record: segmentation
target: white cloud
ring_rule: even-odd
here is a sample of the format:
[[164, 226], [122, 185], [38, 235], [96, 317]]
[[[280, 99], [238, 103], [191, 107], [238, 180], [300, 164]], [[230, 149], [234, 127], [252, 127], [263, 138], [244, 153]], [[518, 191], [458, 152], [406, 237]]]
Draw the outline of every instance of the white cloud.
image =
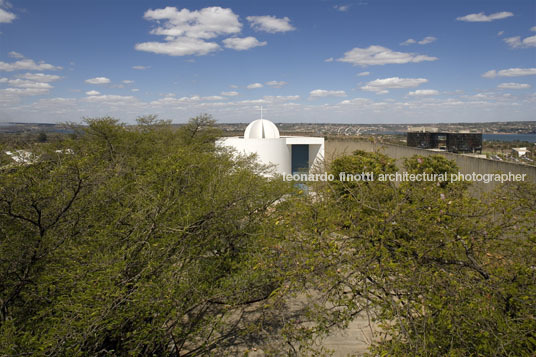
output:
[[288, 83], [284, 81], [277, 81], [273, 80], [275, 81], [271, 81], [264, 83], [267, 85], [274, 88], [280, 88]]
[[436, 41], [437, 39], [436, 37], [432, 36], [426, 36], [425, 38], [419, 41], [418, 40], [418, 44], [423, 45], [431, 43]]
[[150, 68], [152, 67], [148, 66], [136, 65], [137, 66], [132, 66], [132, 69], [139, 70], [145, 70]]
[[491, 70], [483, 74], [482, 77], [487, 78], [494, 78], [498, 76], [501, 77], [512, 77], [532, 75], [536, 75], [536, 68], [511, 68], [509, 69], [505, 69], [497, 71], [495, 70]]
[[151, 31], [151, 34], [169, 36], [175, 38], [180, 37], [184, 37], [206, 39], [214, 38], [220, 35], [240, 33], [242, 25], [239, 21], [238, 16], [231, 9], [218, 7], [209, 7], [193, 11], [186, 9], [179, 10], [175, 7], [167, 7], [163, 9], [147, 10], [143, 17], [147, 20], [157, 21], [159, 26]]
[[6, 10], [0, 8], [0, 23], [11, 23], [16, 17], [17, 16], [13, 13]]
[[246, 87], [249, 89], [263, 88], [263, 84], [259, 83], [252, 83], [254, 84], [250, 84]]
[[112, 105], [116, 104], [126, 104], [131, 103], [138, 102], [137, 98], [136, 98], [132, 96], [110, 95], [91, 95], [85, 98], [85, 100], [89, 102], [94, 102], [110, 104]]
[[491, 98], [487, 95], [482, 93], [478, 93], [472, 96], [469, 96], [470, 99], [489, 99]]
[[536, 32], [536, 26], [534, 26], [530, 28], [531, 31]]
[[204, 55], [219, 50], [220, 46], [214, 42], [208, 42], [198, 38], [180, 37], [175, 40], [164, 42], [149, 42], [139, 43], [135, 45], [135, 49], [141, 51], [152, 52], [158, 54], [164, 54], [172, 56], [200, 55]]
[[397, 52], [381, 46], [373, 45], [366, 48], [355, 48], [345, 53], [344, 57], [337, 59], [337, 61], [350, 63], [354, 65], [368, 66], [369, 65], [377, 65], [394, 64], [417, 63], [425, 61], [434, 61], [439, 58], [425, 55], [421, 55], [412, 53]]
[[25, 58], [23, 57], [25, 56], [20, 53], [15, 51], [14, 51], [12, 51], [8, 53], [8, 56], [12, 58], [19, 59]]
[[526, 89], [531, 88], [531, 86], [530, 84], [520, 83], [516, 83], [510, 82], [508, 83], [502, 83], [497, 86], [498, 88], [503, 89]]
[[366, 76], [370, 75], [370, 72], [366, 71], [367, 72], [361, 72], [356, 75], [358, 76]]
[[28, 59], [22, 59], [12, 63], [0, 62], [0, 71], [6, 71], [29, 70], [38, 70], [42, 71], [47, 70], [59, 70], [63, 68], [61, 67], [52, 65], [41, 61], [37, 64], [34, 60]]
[[143, 51], [174, 56], [197, 55], [204, 55], [219, 50], [220, 46], [214, 42], [204, 41], [223, 35], [235, 34], [240, 32], [242, 25], [239, 21], [238, 16], [230, 9], [218, 7], [209, 7], [193, 11], [186, 9], [179, 10], [175, 7], [167, 7], [163, 9], [147, 10], [143, 17], [147, 20], [155, 21], [160, 25], [152, 30], [150, 34], [165, 36], [165, 42], [145, 42], [136, 44], [135, 49]]
[[262, 31], [271, 33], [284, 32], [295, 30], [295, 29], [290, 23], [290, 19], [287, 17], [281, 18], [277, 18], [273, 16], [248, 16], [246, 19], [250, 22], [250, 26], [257, 31]]
[[207, 105], [225, 105], [226, 107], [231, 106], [241, 106], [245, 105], [247, 106], [251, 105], [270, 104], [282, 104], [280, 105], [292, 104], [288, 102], [291, 102], [300, 99], [300, 95], [292, 95], [288, 96], [265, 96], [261, 98], [244, 100], [232, 102], [220, 103], [210, 103]]
[[288, 96], [264, 96], [263, 99], [264, 100], [269, 103], [276, 103], [292, 101], [298, 100], [301, 97], [298, 95], [292, 95]]
[[361, 87], [362, 90], [374, 92], [378, 94], [383, 94], [388, 93], [388, 89], [392, 89], [407, 88], [416, 87], [424, 83], [428, 82], [428, 80], [424, 78], [408, 78], [390, 77], [392, 78], [378, 79], [368, 82], [365, 86]]
[[344, 100], [339, 103], [339, 104], [344, 105], [348, 105], [350, 104], [355, 105], [368, 105], [372, 103], [373, 102], [369, 99], [363, 98], [353, 98], [355, 99], [348, 100]]
[[497, 36], [502, 36], [504, 33], [504, 31], [499, 31], [497, 34]]
[[52, 75], [41, 73], [26, 73], [17, 77], [38, 82], [51, 82], [56, 81], [63, 78], [57, 75]]
[[48, 83], [40, 82], [36, 82], [31, 80], [21, 79], [11, 79], [13, 80], [8, 80], [7, 83], [12, 86], [23, 88], [47, 89], [49, 89], [54, 88]]
[[400, 45], [405, 46], [412, 44], [415, 44], [417, 41], [411, 38], [410, 38], [405, 41], [401, 43], [400, 44]]
[[85, 92], [86, 95], [91, 96], [95, 96], [100, 95], [100, 92], [93, 90]]
[[335, 5], [334, 7], [337, 11], [344, 12], [348, 11], [350, 7], [350, 5]]
[[517, 36], [513, 37], [505, 38], [504, 41], [506, 43], [511, 47], [513, 48], [517, 48], [522, 47], [522, 42], [520, 36]]
[[135, 88], [131, 89], [131, 92], [137, 92], [140, 90], [138, 88]]
[[440, 91], [428, 89], [423, 89], [425, 90], [418, 90], [412, 91], [408, 93], [411, 96], [429, 96], [438, 95]]
[[97, 85], [98, 84], [107, 84], [111, 82], [109, 78], [103, 77], [96, 77], [94, 78], [93, 78], [85, 80], [86, 83], [91, 84]]
[[160, 105], [175, 106], [185, 104], [197, 103], [205, 101], [215, 101], [225, 99], [220, 96], [213, 96], [201, 97], [197, 95], [186, 97], [175, 98], [174, 95], [169, 95], [165, 97], [151, 102], [149, 103], [152, 105]]
[[483, 12], [465, 15], [465, 16], [455, 18], [459, 21], [472, 22], [490, 22], [494, 20], [502, 19], [507, 18], [513, 16], [513, 13], [504, 11], [503, 12], [499, 12], [488, 15], [485, 15]]
[[340, 97], [344, 97], [346, 96], [346, 92], [342, 90], [331, 90], [315, 89], [317, 90], [312, 90], [309, 94], [311, 98], [324, 97], [333, 96]]
[[235, 96], [239, 95], [239, 93], [235, 91], [228, 91], [224, 92], [219, 93], [223, 96]]
[[223, 40], [223, 43], [226, 48], [228, 48], [240, 51], [243, 50], [248, 50], [248, 49], [260, 46], [264, 46], [268, 43], [266, 41], [260, 42], [254, 37], [251, 36], [243, 38], [234, 37]]
[[135, 82], [132, 80], [123, 80], [122, 83], [125, 84], [131, 84]]
[[269, 103], [264, 99], [254, 99], [252, 100], [244, 100], [237, 102], [232, 103], [232, 104], [253, 105], [264, 104]]
[[9, 95], [20, 95], [24, 96], [25, 95], [29, 96], [40, 95], [45, 94], [49, 92], [49, 88], [13, 88], [9, 88], [1, 89], [0, 92]]
[[523, 48], [536, 47], [536, 35], [532, 35], [534, 36], [527, 37], [523, 39], [519, 36], [512, 37], [506, 38], [503, 40], [512, 48]]
[[332, 62], [334, 61], [334, 58], [332, 57], [325, 59], [324, 62], [329, 62], [327, 63]]
[[[256, 112], [259, 105], [269, 105], [271, 118], [280, 118], [291, 117], [293, 122], [324, 122], [326, 117], [336, 117], [338, 122], [345, 123], [355, 122], [356, 115], [363, 119], [363, 123], [392, 123], [394, 117], [397, 123], [459, 122], [490, 121], [500, 121], [505, 112], [509, 112], [509, 120], [529, 120], [533, 117], [536, 95], [529, 90], [519, 91], [496, 90], [492, 92], [468, 96], [458, 92], [440, 92], [444, 96], [418, 97], [408, 96], [404, 99], [399, 100], [378, 96], [373, 99], [349, 97], [331, 97], [333, 104], [326, 103], [322, 98], [301, 103], [298, 96], [267, 96], [233, 101], [228, 98], [221, 101], [213, 100], [204, 100], [198, 96], [187, 97], [183, 99], [175, 97], [162, 97], [162, 104], [146, 102], [134, 97], [124, 96], [106, 96], [98, 95], [91, 99], [85, 95], [81, 98], [45, 98], [27, 105], [22, 94], [39, 94], [34, 89], [14, 88], [8, 91], [0, 90], [0, 101], [3, 105], [2, 112], [6, 117], [16, 119], [21, 118], [31, 121], [44, 120], [52, 122], [73, 120], [73, 118], [111, 115], [132, 124], [141, 113], [157, 112], [163, 117], [192, 117], [201, 112], [211, 112], [223, 122], [242, 122], [251, 120], [249, 113]], [[409, 90], [402, 90], [406, 95]]]
[[490, 70], [488, 71], [483, 74], [482, 75], [483, 78], [495, 78], [497, 75], [497, 71], [495, 70]]
[[47, 94], [49, 90], [53, 88], [50, 84], [46, 83], [36, 82], [28, 80], [22, 79], [14, 79], [0, 78], [0, 83], [6, 83], [12, 87], [0, 89], [0, 94], [4, 95], [4, 100], [0, 99], [0, 103], [1, 102], [17, 101], [19, 96], [33, 96]]
[[412, 44], [419, 43], [417, 44], [423, 45], [431, 43], [436, 41], [437, 39], [436, 37], [432, 36], [426, 36], [426, 37], [419, 41], [417, 41], [411, 38], [399, 44], [405, 46]]
[[48, 83], [56, 80], [62, 77], [51, 75], [26, 73], [27, 74], [18, 75], [19, 78], [14, 79], [0, 78], [0, 83], [5, 83], [10, 86], [9, 88], [1, 89], [0, 93], [4, 94], [10, 100], [15, 98], [18, 96], [22, 96], [29, 95], [27, 96], [46, 94], [54, 87]]
[[65, 107], [65, 105], [74, 105], [76, 104], [76, 100], [75, 98], [71, 98], [55, 97], [56, 98], [52, 98], [38, 99], [40, 100], [33, 104], [42, 108], [51, 107], [51, 105], [58, 105], [62, 107]]

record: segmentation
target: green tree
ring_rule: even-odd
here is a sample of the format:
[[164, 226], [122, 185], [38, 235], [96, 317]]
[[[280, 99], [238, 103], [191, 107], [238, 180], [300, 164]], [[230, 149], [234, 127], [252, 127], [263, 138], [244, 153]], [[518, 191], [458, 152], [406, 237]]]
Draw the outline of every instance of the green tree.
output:
[[[296, 324], [290, 331], [298, 338], [312, 334], [326, 334], [331, 326], [343, 326], [356, 315], [366, 311], [381, 331], [371, 350], [372, 355], [455, 356], [481, 355], [490, 356], [532, 356], [536, 350], [534, 307], [536, 303], [536, 233], [535, 185], [531, 184], [501, 186], [493, 195], [478, 197], [470, 193], [468, 185], [449, 184], [443, 185], [432, 182], [408, 183], [365, 182], [353, 183], [335, 182], [315, 186], [315, 197], [289, 201], [288, 216], [283, 219], [284, 224], [295, 233], [287, 244], [301, 252], [300, 269], [303, 279], [294, 279], [294, 287], [323, 298], [319, 302], [310, 302], [313, 319], [305, 324]], [[377, 173], [394, 169], [382, 155], [357, 151], [353, 156], [336, 159], [331, 166], [335, 172], [359, 172], [366, 167]], [[456, 172], [455, 164], [438, 157], [415, 157], [405, 161], [410, 172]], [[297, 215], [289, 214], [295, 211], [303, 212]]]
[[37, 137], [37, 141], [40, 143], [42, 143], [47, 142], [48, 138], [47, 134], [44, 132], [40, 132]]
[[277, 250], [273, 250], [276, 213], [275, 204], [292, 189], [279, 180], [270, 180], [261, 175], [263, 168], [254, 165], [250, 158], [235, 159], [232, 154], [218, 149], [214, 144], [217, 132], [208, 117], [196, 118], [176, 132], [166, 123], [150, 117], [140, 119], [137, 127], [126, 127], [113, 118], [88, 119], [74, 139], [41, 147], [39, 163], [14, 167], [0, 172], [0, 352], [7, 355], [31, 354], [36, 355], [193, 355], [231, 353], [232, 349], [259, 345], [278, 340], [278, 332], [285, 318], [284, 301], [275, 293], [283, 281]]
[[[316, 343], [334, 327], [345, 327], [356, 315], [366, 311], [382, 332], [370, 351], [375, 355], [528, 356], [535, 354], [536, 258], [536, 189], [533, 184], [504, 185], [490, 195], [478, 197], [471, 193], [467, 184], [397, 183], [378, 181], [339, 181], [313, 184], [309, 195], [301, 194], [284, 182], [263, 176], [264, 168], [254, 164], [252, 157], [238, 157], [214, 144], [219, 134], [209, 116], [200, 116], [174, 131], [170, 123], [149, 115], [138, 119], [138, 126], [126, 126], [111, 118], [87, 119], [71, 138], [31, 148], [40, 159], [32, 164], [3, 167], [0, 171], [0, 353], [7, 355], [236, 355], [256, 346], [273, 355], [301, 355], [323, 352]], [[371, 172], [375, 175], [397, 172], [393, 160], [381, 154], [358, 152], [331, 163], [331, 174]], [[404, 162], [409, 173], [457, 172], [455, 164], [438, 157], [414, 157]]]

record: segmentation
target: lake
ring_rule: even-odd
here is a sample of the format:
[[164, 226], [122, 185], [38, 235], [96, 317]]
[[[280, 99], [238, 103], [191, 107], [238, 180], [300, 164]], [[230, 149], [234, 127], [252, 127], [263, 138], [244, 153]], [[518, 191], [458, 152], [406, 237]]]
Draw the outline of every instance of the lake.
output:
[[536, 134], [483, 134], [483, 140], [494, 141], [504, 141], [508, 142], [517, 141], [525, 141], [533, 143], [536, 143]]
[[[492, 141], [502, 141], [506, 142], [521, 141], [525, 141], [533, 143], [536, 143], [536, 134], [483, 134], [483, 140]], [[396, 135], [405, 135], [405, 132], [393, 131], [379, 131], [373, 134]]]

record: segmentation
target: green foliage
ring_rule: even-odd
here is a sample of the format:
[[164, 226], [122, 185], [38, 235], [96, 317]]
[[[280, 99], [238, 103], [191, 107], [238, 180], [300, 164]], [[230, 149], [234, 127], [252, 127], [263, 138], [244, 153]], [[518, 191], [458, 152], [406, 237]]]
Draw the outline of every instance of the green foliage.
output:
[[[380, 174], [390, 174], [397, 171], [394, 160], [381, 153], [373, 153], [358, 150], [351, 155], [338, 158], [333, 161], [330, 166], [330, 170], [335, 179], [332, 183], [331, 189], [335, 191], [337, 197], [341, 197], [351, 205], [354, 200], [359, 196], [364, 195], [370, 197], [374, 197], [375, 204], [381, 205], [389, 201], [391, 198], [392, 191], [390, 182], [377, 180]], [[356, 180], [352, 179], [348, 179], [348, 175], [356, 175], [361, 176]], [[347, 175], [342, 178], [341, 175]]]
[[87, 119], [76, 140], [68, 139], [54, 146], [42, 146], [38, 163], [13, 167], [0, 173], [0, 353], [10, 355], [123, 355], [204, 354], [231, 349], [237, 345], [247, 346], [262, 336], [265, 341], [276, 337], [281, 314], [276, 314], [279, 305], [270, 297], [281, 281], [281, 273], [265, 264], [273, 261], [270, 254], [258, 254], [272, 244], [273, 206], [290, 189], [281, 182], [267, 179], [256, 173], [259, 169], [246, 159], [237, 160], [214, 146], [215, 131], [207, 117], [196, 118], [178, 131], [173, 131], [168, 124], [151, 117], [140, 119], [138, 127], [126, 127], [111, 118]]
[[[307, 199], [288, 210], [301, 210], [301, 214], [288, 216], [285, 223], [295, 231], [294, 245], [301, 253], [308, 279], [303, 288], [321, 296], [323, 302], [311, 307], [315, 312], [315, 322], [301, 327], [310, 333], [326, 333], [331, 325], [343, 325], [357, 314], [366, 311], [385, 335], [379, 335], [371, 351], [372, 355], [417, 356], [507, 356], [532, 356], [535, 352], [536, 260], [536, 225], [535, 186], [531, 184], [503, 186], [491, 196], [477, 198], [468, 193], [467, 185], [450, 184], [441, 186], [434, 182], [404, 183], [399, 185], [365, 182], [349, 185], [338, 181], [331, 184], [317, 186], [314, 199]], [[351, 156], [335, 160], [331, 168], [336, 172], [359, 172], [367, 168], [374, 170], [395, 170], [382, 155], [358, 152]], [[456, 166], [440, 157], [414, 157], [405, 162], [411, 172], [455, 172]]]
[[337, 179], [341, 172], [356, 174], [373, 172], [376, 176], [381, 173], [393, 173], [398, 170], [394, 164], [394, 160], [383, 154], [379, 153], [374, 153], [357, 150], [351, 155], [341, 157], [334, 160], [331, 164], [331, 170]]
[[[3, 166], [0, 172], [0, 355], [233, 355], [247, 353], [247, 348], [260, 346], [267, 355], [307, 355], [323, 353], [320, 340], [335, 327], [345, 328], [358, 314], [368, 313], [379, 332], [370, 351], [372, 355], [416, 356], [532, 356], [536, 351], [536, 269], [536, 187], [532, 184], [507, 184], [488, 195], [475, 197], [464, 183], [353, 181], [339, 180], [339, 174], [396, 173], [395, 161], [381, 154], [359, 151], [331, 162], [330, 171], [338, 180], [312, 185], [310, 195], [300, 194], [287, 183], [263, 177], [263, 168], [254, 164], [252, 158], [236, 157], [214, 145], [219, 134], [211, 117], [203, 114], [176, 130], [154, 116], [140, 117], [137, 126], [128, 127], [111, 118], [88, 119], [71, 137], [30, 147], [40, 159], [31, 164]], [[455, 164], [439, 156], [411, 157], [403, 163], [409, 173], [457, 173]]]
[[[454, 161], [449, 160], [441, 155], [436, 155], [426, 156], [416, 155], [412, 157], [404, 159], [404, 166], [409, 174], [415, 174], [424, 173], [430, 175], [442, 175], [446, 176], [447, 180], [438, 183], [441, 187], [445, 187], [448, 185], [464, 186], [465, 184], [459, 181], [453, 183], [449, 181], [451, 175], [455, 175], [458, 173], [458, 169]], [[413, 182], [408, 185], [420, 186], [419, 182]]]
[[48, 137], [46, 133], [44, 132], [40, 132], [37, 137], [37, 141], [41, 143], [47, 142], [48, 141]]
[[215, 121], [210, 114], [202, 114], [190, 120], [185, 126], [180, 128], [179, 135], [186, 144], [191, 145], [213, 146], [215, 138], [221, 136], [221, 130], [214, 127]]
[[438, 155], [424, 156], [416, 155], [410, 158], [406, 158], [404, 161], [404, 165], [409, 173], [417, 173], [440, 174], [447, 173], [450, 177], [450, 174], [457, 174], [458, 170], [457, 165], [453, 161], [446, 159], [443, 155]]

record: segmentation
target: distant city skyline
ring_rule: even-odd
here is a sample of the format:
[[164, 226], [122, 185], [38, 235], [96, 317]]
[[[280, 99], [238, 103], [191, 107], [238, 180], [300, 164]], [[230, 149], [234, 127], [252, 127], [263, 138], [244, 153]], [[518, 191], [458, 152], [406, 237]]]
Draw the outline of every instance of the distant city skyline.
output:
[[536, 120], [536, 2], [523, 0], [495, 1], [390, 1], [272, 0], [184, 1], [22, 0], [14, 1], [0, 0], [0, 122], [79, 122], [85, 117], [111, 116], [131, 124], [138, 116], [153, 114], [180, 124], [201, 113], [210, 113], [221, 123], [248, 122], [260, 117], [261, 105], [264, 117], [275, 122], [350, 123], [428, 123]]

